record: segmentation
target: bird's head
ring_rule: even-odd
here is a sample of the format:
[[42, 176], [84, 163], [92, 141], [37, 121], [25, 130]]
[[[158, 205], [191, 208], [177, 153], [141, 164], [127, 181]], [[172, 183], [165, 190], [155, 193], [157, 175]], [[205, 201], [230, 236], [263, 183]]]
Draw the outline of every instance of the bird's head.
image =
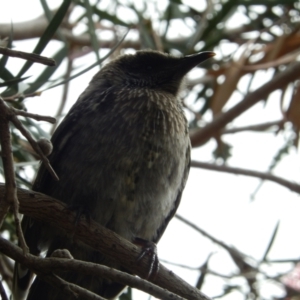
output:
[[175, 95], [177, 94], [183, 78], [191, 69], [211, 57], [215, 55], [213, 52], [205, 52], [183, 57], [177, 57], [150, 50], [141, 50], [132, 55], [132, 54], [123, 55], [109, 63], [98, 73], [101, 77], [103, 79], [107, 80], [111, 86], [116, 85], [128, 86], [133, 88], [138, 87], [151, 88], [171, 93]]

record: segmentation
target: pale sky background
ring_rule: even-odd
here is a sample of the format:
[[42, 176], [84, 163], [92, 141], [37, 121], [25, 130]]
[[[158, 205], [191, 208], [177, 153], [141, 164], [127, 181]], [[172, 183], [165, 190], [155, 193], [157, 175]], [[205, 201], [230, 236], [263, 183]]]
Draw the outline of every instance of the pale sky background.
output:
[[[269, 255], [269, 259], [299, 259], [300, 245], [298, 238], [295, 234], [299, 222], [300, 200], [298, 195], [279, 185], [269, 182], [264, 183], [252, 202], [250, 197], [260, 183], [259, 179], [242, 176], [238, 176], [192, 168], [188, 182], [177, 214], [186, 218], [216, 238], [235, 247], [244, 253], [258, 260], [262, 258], [276, 224], [280, 219], [280, 226], [275, 242]], [[193, 267], [203, 265], [209, 253], [214, 252], [209, 265], [210, 269], [227, 276], [235, 272], [236, 268], [225, 251], [189, 227], [182, 224], [178, 219], [173, 219], [157, 247], [160, 259]], [[234, 146], [231, 157], [228, 162], [229, 166], [261, 171], [266, 171], [271, 163], [273, 157], [284, 144], [287, 132], [281, 133], [277, 136], [272, 133], [250, 133], [245, 132], [224, 136], [223, 140]], [[28, 1], [16, 0], [0, 0], [1, 7], [0, 14], [0, 19], [2, 23], [18, 22], [28, 20], [40, 15], [43, 11], [38, 0], [30, 0], [30, 9], [28, 9]], [[234, 121], [233, 126], [237, 127], [277, 120], [280, 116], [278, 92], [274, 92], [267, 104], [259, 103]], [[29, 98], [24, 101], [29, 112], [55, 116], [61, 94], [61, 87], [44, 92], [41, 97]], [[285, 157], [274, 170], [274, 174], [289, 180], [299, 182], [300, 165], [298, 152], [294, 149]], [[98, 69], [94, 69], [82, 76], [71, 81], [67, 110], [74, 103]], [[215, 147], [215, 142], [211, 141], [203, 147], [194, 149], [192, 153], [192, 159], [207, 162], [213, 162], [212, 153]], [[204, 287], [203, 292], [212, 297], [221, 294], [223, 281], [215, 277], [207, 276]], [[199, 275], [198, 271], [193, 271], [167, 264], [165, 265], [194, 286]], [[265, 299], [271, 299], [271, 296], [282, 296], [282, 290], [276, 285], [267, 280], [263, 280], [260, 288]], [[24, 42], [14, 42], [14, 49], [31, 52], [38, 39]], [[254, 90], [270, 78], [272, 71], [263, 71], [254, 81], [250, 89]], [[264, 266], [265, 272], [270, 275], [274, 275], [279, 271], [288, 270], [292, 266], [288, 264], [282, 264], [275, 267]], [[10, 58], [6, 68], [17, 73], [23, 64], [22, 60]], [[77, 60], [76, 65], [84, 67], [95, 61], [95, 55], [92, 53], [83, 59]], [[50, 56], [60, 47], [59, 42], [52, 42], [41, 55]], [[242, 300], [244, 295], [235, 291], [222, 299]], [[229, 26], [240, 25], [243, 21], [238, 11], [234, 16], [234, 22], [229, 21]], [[230, 107], [234, 105], [241, 99], [239, 95], [234, 95], [226, 107]], [[34, 75], [39, 73], [41, 66], [36, 66], [28, 71], [25, 75]], [[61, 1], [48, 1], [52, 8], [57, 7]], [[135, 293], [137, 299], [148, 299], [148, 296]], [[233, 283], [244, 283], [242, 278], [229, 281]], [[241, 87], [247, 83], [247, 77], [240, 82]], [[190, 0], [183, 3], [192, 3], [196, 7], [196, 1]], [[159, 1], [159, 6], [164, 7], [166, 1]], [[173, 35], [178, 34], [178, 29], [174, 28]], [[59, 70], [64, 72], [65, 63]], [[181, 27], [180, 34], [184, 34]], [[247, 290], [245, 282], [243, 287]]]

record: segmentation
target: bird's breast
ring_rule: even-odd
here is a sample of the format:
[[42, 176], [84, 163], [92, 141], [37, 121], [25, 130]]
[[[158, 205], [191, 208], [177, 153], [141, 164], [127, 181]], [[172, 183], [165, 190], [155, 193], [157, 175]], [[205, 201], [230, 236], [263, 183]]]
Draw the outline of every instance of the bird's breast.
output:
[[131, 240], [137, 236], [149, 240], [153, 239], [156, 232], [172, 210], [181, 186], [183, 174], [186, 167], [186, 154], [188, 150], [189, 140], [186, 120], [181, 105], [174, 96], [145, 89], [142, 93], [140, 90], [131, 90], [129, 98], [123, 99], [122, 111], [115, 112], [122, 120], [123, 125], [127, 132], [127, 141], [124, 140], [124, 144], [128, 143], [128, 151], [123, 151], [122, 155], [118, 160], [116, 172], [120, 171], [122, 184], [122, 191], [116, 204], [112, 227], [118, 233]]

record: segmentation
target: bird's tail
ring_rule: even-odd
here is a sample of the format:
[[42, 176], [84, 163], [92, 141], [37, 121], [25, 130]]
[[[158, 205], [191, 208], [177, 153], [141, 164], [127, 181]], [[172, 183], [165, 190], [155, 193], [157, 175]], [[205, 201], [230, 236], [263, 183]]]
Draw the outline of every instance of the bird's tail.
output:
[[[21, 300], [26, 299], [29, 289], [34, 278], [34, 273], [29, 269], [25, 266], [15, 261], [13, 280], [12, 295], [12, 300]], [[30, 217], [24, 216], [21, 223], [22, 228], [24, 236], [28, 247], [31, 254], [38, 256], [41, 253], [37, 245], [40, 238], [41, 232], [41, 224], [37, 222], [34, 222]]]
[[26, 299], [29, 289], [30, 286], [34, 276], [33, 272], [26, 267], [17, 262], [15, 264], [14, 270], [13, 281], [12, 296], [12, 300], [22, 300]]

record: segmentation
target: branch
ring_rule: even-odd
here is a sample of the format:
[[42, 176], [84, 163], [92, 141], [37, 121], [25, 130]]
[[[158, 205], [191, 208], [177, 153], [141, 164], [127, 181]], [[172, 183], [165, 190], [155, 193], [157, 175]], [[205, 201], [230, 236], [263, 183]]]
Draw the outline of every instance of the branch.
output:
[[42, 280], [46, 281], [52, 285], [52, 286], [57, 287], [61, 290], [63, 294], [70, 297], [70, 295], [73, 299], [80, 298], [78, 299], [93, 300], [106, 300], [106, 299], [90, 291], [72, 283], [66, 281], [61, 278], [60, 277], [53, 274], [49, 274], [51, 275], [43, 275], [39, 277], [43, 279]]
[[245, 261], [246, 256], [238, 250], [225, 244], [224, 242], [215, 238], [205, 231], [180, 215], [176, 214], [175, 217], [198, 232], [226, 250], [239, 269], [241, 274], [241, 275], [250, 272], [257, 273], [258, 269], [254, 267], [247, 262]]
[[[33, 218], [41, 222], [45, 222], [52, 226], [65, 231], [70, 235], [72, 233], [74, 241], [80, 241], [102, 253], [106, 256], [118, 262], [133, 273], [143, 278], [147, 277], [149, 269], [149, 262], [146, 256], [137, 263], [137, 260], [140, 255], [140, 249], [122, 237], [93, 221], [88, 221], [81, 219], [78, 223], [74, 233], [74, 222], [76, 218], [76, 214], [69, 211], [65, 205], [59, 201], [48, 196], [35, 192], [22, 189], [18, 189], [18, 196], [20, 204], [20, 212]], [[173, 273], [160, 264], [157, 276], [150, 281], [184, 298], [192, 300], [207, 300], [210, 299], [198, 290], [185, 282]], [[0, 188], [0, 201], [3, 197], [4, 191], [4, 187], [1, 183]]]
[[[59, 273], [60, 274], [67, 271], [72, 272], [78, 272], [81, 274], [91, 275], [104, 278], [139, 289], [160, 299], [182, 300], [182, 298], [151, 283], [147, 281], [127, 273], [122, 272], [103, 265], [72, 259], [49, 257], [43, 258], [34, 256], [29, 254], [25, 257], [19, 247], [0, 237], [0, 251], [9, 256], [23, 265], [31, 269], [43, 279], [51, 284], [56, 286], [61, 289], [66, 289], [66, 286], [76, 289], [79, 287], [73, 284], [60, 279], [60, 283], [52, 277], [47, 276], [51, 273]], [[78, 290], [80, 294], [82, 291]]]
[[252, 125], [235, 128], [229, 128], [222, 131], [222, 134], [233, 134], [246, 131], [254, 131], [258, 132], [265, 131], [271, 128], [272, 127], [276, 126], [279, 128], [281, 128], [286, 120], [282, 119], [281, 120], [268, 122], [265, 123]]
[[50, 66], [55, 66], [56, 63], [55, 62], [52, 58], [48, 58], [34, 53], [29, 53], [20, 51], [12, 50], [8, 48], [0, 47], [0, 54], [7, 55], [5, 56], [15, 57], [38, 63]]
[[[13, 159], [12, 155], [9, 128], [8, 121], [12, 122], [15, 126], [28, 141], [37, 154], [39, 155], [41, 160], [45, 165], [45, 166], [55, 180], [58, 180], [58, 177], [53, 169], [50, 164], [46, 156], [43, 152], [39, 145], [34, 139], [31, 134], [23, 125], [16, 116], [19, 115], [35, 118], [34, 119], [47, 121], [52, 123], [56, 120], [51, 117], [43, 116], [20, 111], [6, 105], [0, 96], [0, 117], [1, 125], [0, 123], [2, 129], [0, 133], [1, 144], [2, 148], [4, 147], [2, 159], [5, 160], [4, 165], [5, 177], [7, 185], [13, 187], [14, 178]], [[10, 200], [13, 196], [12, 192], [10, 187], [7, 192], [10, 193]], [[0, 226], [2, 221], [1, 216], [2, 216], [1, 209], [4, 209], [0, 207]], [[6, 161], [10, 159], [10, 162]]]
[[13, 208], [13, 212], [15, 220], [16, 226], [17, 235], [19, 239], [19, 242], [22, 247], [24, 254], [28, 252], [28, 248], [25, 241], [21, 227], [19, 216], [19, 204], [17, 196], [17, 192], [15, 176], [12, 150], [10, 133], [9, 122], [13, 114], [12, 112], [0, 97], [0, 134], [1, 152], [4, 172], [5, 180], [5, 195], [2, 200], [2, 205], [0, 205], [0, 228], [2, 225], [11, 205]]
[[18, 201], [13, 158], [9, 122], [13, 123], [27, 139], [36, 152], [40, 155], [40, 157], [45, 164], [47, 168], [52, 174], [57, 176], [51, 166], [43, 151], [45, 143], [42, 139], [40, 142], [41, 146], [40, 148], [39, 143], [34, 140], [30, 133], [22, 124], [16, 116], [19, 114], [24, 116], [50, 120], [49, 117], [44, 117], [20, 111], [6, 105], [0, 96], [0, 138], [2, 159], [5, 179], [5, 195], [3, 198], [2, 205], [0, 205], [0, 227], [1, 227], [11, 205], [13, 208], [14, 219], [16, 224], [16, 229], [19, 243], [23, 250], [24, 254], [28, 252], [28, 248], [25, 241], [21, 227], [19, 216], [19, 201]]
[[[23, 40], [34, 38], [40, 38], [49, 24], [49, 22], [45, 16], [46, 15], [42, 15], [32, 20], [22, 22], [18, 22], [13, 24], [13, 35], [14, 41]], [[72, 25], [67, 23], [68, 22], [63, 22], [60, 27], [60, 32], [64, 38], [74, 46], [91, 46], [91, 38], [89, 34], [85, 33], [78, 35], [74, 35], [72, 32]], [[11, 23], [0, 23], [0, 37], [8, 37], [11, 35], [12, 27]], [[140, 49], [140, 41], [127, 40], [122, 42], [122, 47], [127, 48], [133, 48], [137, 50]], [[98, 39], [98, 42], [102, 49], [107, 48], [111, 49], [115, 43], [115, 39], [110, 40]], [[61, 40], [58, 34], [54, 34], [53, 39]]]
[[33, 114], [25, 111], [14, 109], [12, 106], [11, 108], [16, 115], [18, 115], [31, 118], [36, 120], [39, 121], [44, 121], [48, 122], [52, 124], [55, 124], [57, 119], [49, 116], [45, 116], [37, 114]]
[[[13, 24], [13, 33], [14, 41], [29, 39], [34, 38], [40, 38], [43, 34], [49, 23], [45, 16], [41, 14], [38, 18], [23, 22], [18, 22]], [[91, 36], [87, 33], [83, 33], [79, 35], [73, 34], [72, 29], [73, 25], [66, 22], [63, 22], [60, 27], [60, 32], [64, 39], [65, 39], [73, 45], [71, 46], [91, 46]], [[141, 50], [141, 44], [140, 40], [133, 40], [126, 40], [122, 42], [122, 48], [126, 49], [131, 48], [137, 50]], [[11, 35], [12, 27], [11, 23], [0, 23], [0, 37], [8, 37]], [[101, 49], [111, 49], [115, 44], [115, 39], [113, 38], [110, 40], [98, 38], [98, 44]], [[189, 39], [185, 37], [179, 37], [177, 38], [168, 39], [169, 43], [178, 45], [186, 42]], [[61, 40], [58, 34], [54, 34], [53, 39], [57, 40]], [[127, 28], [135, 29], [137, 26], [130, 24]]]
[[37, 92], [29, 93], [30, 94], [17, 93], [11, 96], [5, 97], [3, 97], [3, 100], [7, 102], [15, 101], [15, 100], [20, 98], [24, 99], [26, 98], [40, 96], [42, 92], [40, 91], [35, 91]]
[[[185, 269], [193, 271], [198, 271], [202, 272], [203, 270], [203, 265], [198, 267], [193, 267], [182, 264], [180, 264], [164, 260], [160, 260], [168, 264]], [[215, 271], [208, 269], [205, 270], [206, 274], [209, 274], [214, 276], [223, 278], [228, 279], [232, 279], [232, 278], [241, 276], [241, 274], [231, 274], [227, 275], [215, 272]]]
[[191, 143], [194, 148], [203, 144], [220, 130], [226, 126], [230, 122], [238, 116], [263, 99], [266, 99], [270, 93], [278, 89], [282, 89], [291, 82], [299, 78], [300, 76], [300, 62], [297, 62], [285, 69], [285, 71], [279, 73], [271, 80], [253, 92], [248, 94], [244, 99], [232, 108], [225, 112], [219, 115], [209, 124], [197, 131], [190, 134]]
[[232, 251], [232, 248], [227, 245], [223, 242], [215, 238], [205, 231], [188, 220], [181, 216], [177, 214], [176, 213], [175, 217], [198, 232], [209, 239], [216, 244], [227, 250], [228, 252]]
[[256, 177], [264, 180], [268, 180], [274, 182], [275, 182], [287, 188], [296, 193], [300, 194], [300, 185], [289, 181], [283, 178], [267, 173], [257, 171], [247, 170], [246, 169], [230, 167], [222, 165], [221, 166], [213, 164], [195, 161], [191, 161], [191, 166], [194, 167], [210, 170], [229, 173], [239, 175], [243, 175], [252, 177]]
[[39, 156], [42, 162], [45, 166], [53, 178], [58, 181], [59, 179], [57, 175], [50, 164], [49, 160], [47, 158], [41, 149], [38, 144], [34, 139], [29, 131], [26, 129], [15, 115], [13, 115], [10, 120], [21, 133], [28, 141], [32, 147]]
[[3, 197], [2, 202], [0, 206], [0, 227], [2, 227], [3, 222], [8, 211], [11, 205], [16, 198], [16, 187], [14, 170], [13, 165], [12, 149], [11, 147], [10, 134], [9, 123], [7, 114], [6, 105], [0, 100], [0, 132], [1, 154], [2, 162], [3, 164], [4, 174], [6, 178], [6, 190], [5, 197]]

